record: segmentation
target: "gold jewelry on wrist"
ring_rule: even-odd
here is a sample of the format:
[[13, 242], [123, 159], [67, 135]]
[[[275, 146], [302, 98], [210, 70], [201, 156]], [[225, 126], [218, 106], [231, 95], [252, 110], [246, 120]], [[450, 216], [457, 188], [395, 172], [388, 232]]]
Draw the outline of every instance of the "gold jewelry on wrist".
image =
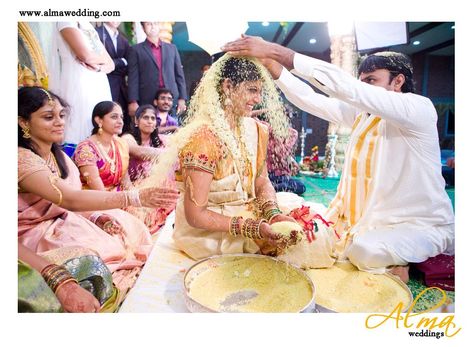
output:
[[271, 222], [273, 219], [275, 217], [282, 214], [281, 211], [278, 213], [276, 213], [272, 215], [271, 216], [268, 221], [269, 224], [271, 224]]
[[232, 217], [229, 223], [229, 232], [232, 236], [237, 237], [240, 233], [241, 235], [241, 230], [239, 227], [240, 223], [238, 222], [244, 218], [240, 216], [235, 216], [233, 217]]
[[276, 216], [274, 215], [282, 214], [282, 211], [280, 210], [277, 202], [273, 200], [264, 200], [260, 198], [259, 197], [258, 202], [262, 216], [265, 220], [271, 221], [272, 217]]
[[66, 283], [71, 282], [78, 282], [65, 267], [61, 265], [51, 264], [41, 270], [41, 274], [52, 291], [56, 294], [59, 288]]
[[70, 277], [72, 278], [69, 278], [59, 283], [56, 288], [54, 292], [56, 295], [57, 293], [62, 286], [67, 283], [73, 282], [77, 284], [78, 284], [78, 281], [74, 278]]
[[255, 220], [251, 218], [247, 218], [244, 222], [241, 230], [241, 234], [245, 237], [251, 239], [263, 239], [263, 237], [260, 233], [260, 230], [259, 230], [261, 223], [267, 221], [263, 219], [257, 220]]

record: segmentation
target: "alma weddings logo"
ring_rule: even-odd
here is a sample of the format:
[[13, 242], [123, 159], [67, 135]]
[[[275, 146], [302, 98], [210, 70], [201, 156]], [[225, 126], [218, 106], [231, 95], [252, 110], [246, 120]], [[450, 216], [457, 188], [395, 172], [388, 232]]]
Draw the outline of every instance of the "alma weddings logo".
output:
[[[388, 314], [372, 314], [368, 316], [365, 322], [366, 329], [375, 329], [389, 322], [389, 320], [395, 320], [395, 325], [397, 329], [402, 328], [423, 329], [427, 329], [431, 332], [432, 329], [444, 329], [441, 336], [452, 337], [459, 333], [462, 327], [458, 327], [454, 322], [454, 314], [441, 317], [428, 317], [423, 315], [434, 311], [446, 303], [447, 299], [446, 293], [441, 289], [437, 287], [430, 287], [419, 293], [408, 309], [406, 313], [402, 313], [403, 307], [403, 303], [401, 302], [395, 307], [393, 311]], [[433, 307], [425, 311], [419, 312], [412, 312], [418, 300], [429, 291], [438, 291], [441, 293], [442, 297], [438, 303]], [[426, 331], [422, 331], [422, 333], [409, 331], [410, 336], [435, 336], [438, 338], [439, 334], [427, 334]]]

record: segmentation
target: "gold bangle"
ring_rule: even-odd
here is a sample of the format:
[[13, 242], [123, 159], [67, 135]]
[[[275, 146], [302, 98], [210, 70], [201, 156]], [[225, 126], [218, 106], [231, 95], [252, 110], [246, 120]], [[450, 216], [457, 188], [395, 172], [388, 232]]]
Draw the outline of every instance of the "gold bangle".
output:
[[58, 290], [64, 285], [67, 283], [74, 282], [77, 284], [78, 284], [78, 282], [75, 278], [71, 277], [69, 278], [65, 280], [64, 280], [56, 286], [54, 293], [57, 294]]
[[280, 210], [280, 213], [273, 214], [268, 220], [268, 223], [271, 224], [271, 222], [273, 219], [275, 217], [282, 214]]
[[56, 183], [59, 178], [60, 177], [58, 177], [54, 175], [50, 175], [49, 178], [50, 183], [53, 188], [59, 195], [59, 200], [57, 204], [55, 205], [59, 206], [62, 204], [63, 196], [61, 190], [57, 187], [55, 183]]
[[239, 228], [239, 221], [244, 218], [239, 216], [235, 216], [231, 218], [229, 225], [229, 232], [232, 236], [237, 237], [241, 231]]
[[45, 273], [49, 272], [52, 268], [53, 268], [59, 265], [57, 265], [53, 263], [54, 264], [50, 264], [44, 267], [40, 272], [40, 273], [44, 279], [45, 276]]
[[259, 239], [263, 239], [263, 237], [260, 232], [260, 227], [262, 223], [267, 222], [269, 222], [265, 219], [260, 219], [257, 226], [257, 238]]

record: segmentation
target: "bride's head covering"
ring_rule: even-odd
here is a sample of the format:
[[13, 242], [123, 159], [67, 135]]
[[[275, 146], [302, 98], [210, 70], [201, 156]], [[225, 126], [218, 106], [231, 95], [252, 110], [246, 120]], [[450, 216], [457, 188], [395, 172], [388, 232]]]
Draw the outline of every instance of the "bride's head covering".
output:
[[187, 144], [191, 136], [202, 127], [206, 126], [217, 135], [222, 142], [229, 149], [229, 153], [233, 153], [232, 149], [237, 147], [235, 135], [231, 128], [224, 110], [224, 95], [222, 89], [222, 82], [228, 78], [234, 86], [247, 81], [262, 81], [262, 100], [259, 107], [265, 110], [266, 118], [272, 129], [274, 135], [278, 138], [285, 138], [288, 134], [289, 124], [282, 101], [271, 76], [264, 66], [257, 59], [246, 57], [234, 57], [226, 53], [213, 64], [202, 78], [191, 99], [183, 126], [170, 137], [165, 153], [161, 155], [150, 176], [143, 184], [143, 186], [162, 184], [177, 160], [180, 150]]

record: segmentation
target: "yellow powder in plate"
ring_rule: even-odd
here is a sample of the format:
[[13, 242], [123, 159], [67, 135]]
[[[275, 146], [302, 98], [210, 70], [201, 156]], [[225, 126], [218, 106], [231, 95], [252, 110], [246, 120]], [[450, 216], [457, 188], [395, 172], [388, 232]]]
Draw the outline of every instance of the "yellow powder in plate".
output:
[[401, 301], [404, 305], [404, 310], [407, 309], [411, 302], [411, 297], [408, 289], [387, 275], [381, 275], [360, 271], [350, 263], [336, 263], [333, 267], [325, 269], [311, 269], [306, 271], [307, 275], [312, 279], [316, 289], [316, 304], [337, 312], [345, 313], [352, 312], [362, 313], [377, 312], [391, 312]]
[[309, 281], [293, 268], [283, 263], [278, 263], [270, 259], [245, 257], [243, 258], [231, 258], [227, 261], [209, 268], [195, 276], [189, 285], [189, 296], [203, 305], [215, 311], [226, 312], [299, 312], [312, 300], [312, 290]]

